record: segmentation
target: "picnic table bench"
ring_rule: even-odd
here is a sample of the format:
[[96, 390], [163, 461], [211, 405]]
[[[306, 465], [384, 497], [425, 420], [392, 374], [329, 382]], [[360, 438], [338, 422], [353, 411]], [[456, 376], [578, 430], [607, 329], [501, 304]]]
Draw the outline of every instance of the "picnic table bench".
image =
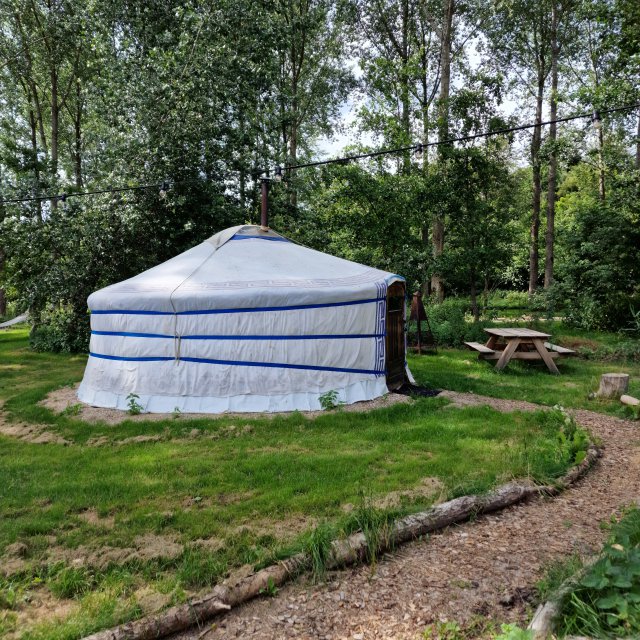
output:
[[573, 350], [552, 344], [548, 340], [552, 335], [526, 328], [486, 328], [485, 332], [489, 334], [489, 339], [485, 345], [478, 342], [464, 342], [467, 346], [479, 353], [479, 359], [488, 360], [497, 360], [496, 369], [501, 370], [505, 368], [511, 359], [530, 360], [543, 360], [550, 371], [556, 374], [560, 374], [554, 360], [560, 357], [570, 356], [576, 354]]

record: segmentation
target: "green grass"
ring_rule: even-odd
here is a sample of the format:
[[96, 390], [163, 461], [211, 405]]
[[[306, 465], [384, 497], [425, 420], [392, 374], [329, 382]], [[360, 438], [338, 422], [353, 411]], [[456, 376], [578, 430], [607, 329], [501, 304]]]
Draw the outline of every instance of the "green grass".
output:
[[[312, 421], [299, 413], [274, 418], [130, 420], [116, 426], [84, 423], [73, 410], [57, 415], [37, 404], [50, 390], [80, 380], [86, 358], [29, 351], [25, 329], [0, 332], [0, 397], [9, 420], [46, 424], [49, 431], [63, 435], [71, 445], [35, 444], [0, 435], [0, 553], [17, 540], [27, 545], [25, 571], [11, 579], [0, 579], [0, 632], [15, 632], [17, 611], [28, 609], [29, 594], [46, 592], [74, 602], [64, 625], [45, 621], [23, 633], [23, 638], [75, 638], [141, 614], [135, 591], [145, 585], [166, 596], [168, 604], [183, 601], [190, 593], [216, 583], [232, 568], [247, 564], [260, 566], [304, 548], [313, 552], [315, 572], [321, 577], [328, 533], [349, 532], [363, 526], [373, 545], [387, 518], [429, 506], [436, 496], [403, 497], [397, 506], [385, 513], [367, 511], [368, 500], [418, 486], [423, 478], [438, 478], [443, 486], [438, 498], [485, 491], [508, 478], [526, 476], [545, 482], [563, 473], [571, 462], [568, 450], [559, 444], [558, 431], [562, 418], [553, 413], [499, 413], [486, 407], [452, 409], [443, 398], [425, 398], [366, 413], [330, 412]], [[152, 534], [181, 545], [182, 551], [171, 558], [138, 559], [99, 568], [73, 566], [68, 559], [87, 550], [136, 546], [136, 537]], [[463, 378], [468, 354], [447, 353], [423, 358], [413, 366], [420, 378], [430, 378], [422, 368], [439, 371], [438, 363]], [[125, 438], [138, 435], [161, 435], [161, 441], [117, 444]], [[219, 539], [221, 546], [215, 551], [193, 544], [200, 539]], [[103, 436], [108, 443], [99, 447], [87, 446], [88, 439]], [[53, 547], [68, 561], [46, 559]], [[91, 508], [100, 518], [90, 522], [81, 516]], [[357, 505], [349, 514], [345, 505]]]
[[551, 375], [544, 364], [513, 361], [501, 372], [494, 371], [494, 362], [480, 361], [475, 353], [468, 349], [439, 349], [436, 355], [408, 356], [409, 367], [419, 383], [437, 388], [474, 393], [500, 398], [524, 400], [549, 406], [560, 405], [569, 408], [581, 408], [625, 417], [625, 410], [618, 400], [588, 399], [589, 393], [598, 390], [600, 377], [603, 373], [612, 372], [630, 373], [629, 393], [640, 398], [640, 364], [635, 363], [603, 362], [578, 358], [564, 358], [557, 361], [561, 376]]

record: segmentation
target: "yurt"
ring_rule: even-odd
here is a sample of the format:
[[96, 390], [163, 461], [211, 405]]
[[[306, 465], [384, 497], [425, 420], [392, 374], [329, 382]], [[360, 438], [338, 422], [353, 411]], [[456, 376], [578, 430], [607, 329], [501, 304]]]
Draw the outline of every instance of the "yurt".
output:
[[148, 412], [165, 413], [174, 411], [204, 413], [315, 410], [321, 408], [320, 398], [328, 393], [347, 404], [376, 398], [401, 385], [407, 376], [404, 338], [405, 283], [402, 277], [319, 252], [293, 242], [269, 229], [256, 226], [239, 226], [224, 230], [180, 255], [127, 280], [94, 292], [87, 300], [91, 313], [90, 357], [77, 395], [82, 402], [99, 407], [127, 409], [132, 398]]

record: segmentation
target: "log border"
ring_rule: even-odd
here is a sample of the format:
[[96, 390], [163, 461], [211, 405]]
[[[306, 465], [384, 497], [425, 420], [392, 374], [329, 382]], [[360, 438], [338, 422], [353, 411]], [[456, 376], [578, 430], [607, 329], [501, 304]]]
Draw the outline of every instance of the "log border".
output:
[[[216, 616], [286, 583], [310, 568], [310, 559], [306, 553], [301, 552], [277, 564], [267, 567], [240, 580], [234, 585], [218, 585], [208, 594], [155, 615], [151, 615], [122, 625], [87, 636], [84, 640], [155, 640], [201, 624]], [[401, 544], [415, 540], [422, 536], [483, 514], [494, 512], [535, 496], [556, 496], [584, 476], [601, 455], [601, 449], [590, 443], [584, 459], [552, 485], [536, 485], [527, 481], [507, 483], [484, 495], [463, 496], [435, 506], [426, 511], [409, 515], [396, 521], [387, 536], [383, 536], [376, 551], [382, 553]], [[327, 568], [334, 569], [365, 562], [369, 551], [368, 543], [363, 532], [357, 532], [345, 538], [332, 541]]]

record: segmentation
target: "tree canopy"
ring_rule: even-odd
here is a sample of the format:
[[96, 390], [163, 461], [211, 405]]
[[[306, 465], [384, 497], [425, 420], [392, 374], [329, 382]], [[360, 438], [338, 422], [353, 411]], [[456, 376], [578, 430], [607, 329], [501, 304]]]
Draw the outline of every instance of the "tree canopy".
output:
[[[353, 152], [431, 142], [532, 122], [640, 102], [640, 14], [632, 0], [503, 0], [499, 2], [447, 0], [221, 0], [215, 3], [52, 0], [3, 0], [0, 15], [0, 266], [0, 317], [8, 303], [30, 311], [38, 346], [78, 351], [86, 347], [88, 331], [86, 297], [94, 290], [156, 264], [228, 226], [259, 221], [260, 173], [317, 158], [320, 142], [345, 130], [345, 111], [352, 110], [351, 135], [370, 141], [352, 145]], [[576, 324], [624, 329], [640, 307], [640, 279], [637, 256], [640, 203], [640, 108], [594, 118], [467, 142], [427, 147], [420, 158], [411, 152], [349, 164], [285, 172], [285, 181], [271, 189], [272, 224], [281, 232], [317, 248], [405, 275], [410, 286], [441, 299], [446, 295], [469, 295], [477, 317], [477, 295], [496, 287], [542, 289], [550, 304], [563, 305]], [[44, 195], [106, 190], [90, 197], [46, 199]], [[109, 191], [167, 181], [172, 188]]]

